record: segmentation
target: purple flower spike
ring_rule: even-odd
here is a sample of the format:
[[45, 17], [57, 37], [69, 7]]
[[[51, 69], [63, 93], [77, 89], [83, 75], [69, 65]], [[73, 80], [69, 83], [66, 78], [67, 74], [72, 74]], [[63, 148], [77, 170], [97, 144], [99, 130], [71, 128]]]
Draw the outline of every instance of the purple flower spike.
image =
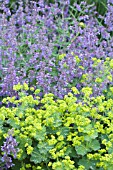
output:
[[9, 135], [6, 139], [6, 143], [5, 141], [3, 146], [1, 146], [1, 151], [3, 152], [3, 156], [2, 156], [1, 160], [5, 165], [6, 169], [10, 168], [15, 165], [12, 163], [12, 157], [10, 156], [13, 156], [13, 158], [17, 158], [16, 157], [18, 150], [18, 148], [16, 148], [18, 144], [12, 135], [13, 131], [11, 129], [8, 133]]

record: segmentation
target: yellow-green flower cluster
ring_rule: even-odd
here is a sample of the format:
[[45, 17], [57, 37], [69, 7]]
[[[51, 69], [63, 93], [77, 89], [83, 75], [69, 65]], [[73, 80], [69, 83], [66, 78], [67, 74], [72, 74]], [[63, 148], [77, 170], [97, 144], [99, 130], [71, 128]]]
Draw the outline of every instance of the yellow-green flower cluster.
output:
[[83, 87], [81, 91], [84, 93], [84, 97], [88, 98], [92, 93], [92, 88], [88, 87], [84, 87], [84, 89]]
[[66, 56], [66, 54], [62, 54], [58, 56], [58, 59], [61, 60]]
[[68, 169], [69, 170], [74, 169], [72, 170], [76, 170], [76, 169], [74, 165], [74, 161], [71, 161], [70, 157], [69, 156], [65, 156], [63, 160], [59, 160], [59, 161], [53, 163], [51, 162], [48, 163], [48, 167], [52, 166], [52, 169], [55, 170], [53, 169], [57, 170], [62, 169], [67, 170]]
[[[7, 137], [7, 129], [6, 127], [14, 129], [14, 134], [19, 144], [19, 151], [17, 157], [18, 160], [21, 161], [21, 166], [20, 170], [31, 169], [35, 170], [40, 169], [45, 169], [50, 168], [54, 170], [64, 169], [69, 170], [73, 169], [77, 170], [84, 170], [88, 168], [85, 162], [90, 161], [95, 162], [96, 160], [94, 169], [101, 167], [106, 170], [113, 164], [113, 156], [112, 152], [113, 144], [113, 98], [106, 99], [104, 95], [99, 96], [95, 97], [89, 97], [92, 93], [92, 88], [88, 87], [82, 88], [81, 92], [75, 87], [72, 88], [72, 93], [68, 93], [63, 99], [54, 99], [54, 94], [45, 94], [41, 100], [38, 96], [39, 90], [34, 90], [32, 87], [31, 91], [35, 96], [30, 95], [26, 95], [26, 91], [29, 89], [26, 84], [22, 85], [19, 84], [13, 87], [22, 94], [17, 101], [15, 97], [8, 97], [3, 99], [4, 104], [7, 104], [8, 102], [12, 103], [16, 105], [15, 107], [12, 106], [8, 108], [4, 106], [0, 108], [0, 123], [1, 121], [0, 139]], [[82, 100], [80, 101], [74, 95], [81, 94], [82, 92]], [[111, 93], [113, 92], [112, 86], [110, 89]], [[82, 161], [81, 165], [77, 163]]]
[[83, 22], [79, 22], [79, 24], [78, 24], [81, 28], [85, 28], [86, 26]]

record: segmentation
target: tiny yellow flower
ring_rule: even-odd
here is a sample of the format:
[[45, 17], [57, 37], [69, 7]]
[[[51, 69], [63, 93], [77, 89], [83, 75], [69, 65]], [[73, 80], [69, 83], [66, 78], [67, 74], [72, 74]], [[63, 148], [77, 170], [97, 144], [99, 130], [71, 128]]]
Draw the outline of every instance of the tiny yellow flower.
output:
[[21, 118], [23, 117], [23, 113], [19, 113], [18, 117], [19, 115], [19, 118]]
[[30, 168], [32, 166], [30, 164], [26, 164], [26, 168]]
[[58, 56], [59, 60], [62, 60], [66, 55], [67, 54], [62, 54]]
[[23, 151], [22, 149], [19, 149], [19, 151], [17, 155], [17, 158], [20, 159], [22, 155]]
[[25, 82], [23, 85], [23, 89], [27, 91], [28, 89], [29, 91], [29, 88], [27, 84]]
[[100, 83], [102, 82], [102, 79], [101, 78], [97, 78], [96, 77], [95, 82]]
[[74, 52], [71, 52], [71, 55], [74, 55]]
[[30, 90], [33, 91], [34, 91], [34, 87], [30, 87]]
[[85, 28], [87, 26], [82, 22], [81, 21], [78, 25], [82, 28]]
[[71, 88], [74, 93], [75, 94], [79, 94], [79, 92], [77, 88], [75, 87], [73, 87]]
[[49, 162], [48, 165], [49, 167], [52, 166], [52, 162]]
[[92, 58], [93, 61], [97, 61], [97, 58], [93, 57], [95, 58]]
[[113, 59], [111, 59], [110, 63], [110, 67], [113, 68]]
[[55, 133], [59, 136], [61, 132], [60, 132]]
[[76, 62], [79, 63], [80, 63], [80, 60], [78, 56], [76, 56], [74, 57]]
[[38, 167], [35, 169], [40, 170], [42, 169], [41, 166], [36, 166]]
[[29, 144], [27, 143], [23, 146], [27, 147]]
[[78, 169], [79, 170], [85, 170], [85, 167], [82, 165], [80, 165]]
[[36, 89], [34, 93], [35, 94], [39, 94], [40, 93], [40, 89]]
[[106, 61], [109, 61], [111, 59], [108, 57], [106, 57]]
[[107, 76], [108, 80], [112, 81], [112, 75], [108, 75], [110, 76]]
[[22, 89], [22, 86], [19, 82], [18, 84], [13, 86], [13, 90], [18, 91]]
[[20, 170], [26, 170], [25, 167], [21, 167], [23, 168], [20, 168]]
[[8, 134], [4, 133], [6, 134], [3, 134], [3, 137], [6, 138], [8, 137]]
[[61, 134], [58, 138], [58, 141], [60, 141], [64, 140], [63, 134], [62, 136]]
[[84, 69], [84, 67], [83, 66], [79, 66], [79, 69], [80, 67], [83, 71]]
[[68, 64], [67, 66], [66, 61], [63, 65], [64, 68], [68, 68]]
[[100, 63], [102, 61], [99, 59], [97, 59], [97, 63]]
[[29, 146], [27, 148], [27, 154], [30, 155], [32, 153], [33, 149], [33, 147]]
[[69, 160], [71, 158], [69, 156], [65, 156], [65, 159]]
[[113, 94], [113, 87], [110, 87], [110, 90]]

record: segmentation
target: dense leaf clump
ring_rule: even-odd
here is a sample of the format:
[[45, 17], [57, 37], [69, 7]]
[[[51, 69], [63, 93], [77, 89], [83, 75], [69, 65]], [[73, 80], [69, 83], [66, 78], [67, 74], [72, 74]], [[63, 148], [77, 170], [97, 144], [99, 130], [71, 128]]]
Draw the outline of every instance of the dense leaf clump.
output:
[[[41, 99], [38, 95], [41, 90], [34, 90], [32, 87], [31, 90], [35, 97], [26, 94], [29, 89], [28, 85], [24, 83], [23, 85], [19, 84], [13, 87], [15, 91], [16, 89], [19, 93], [19, 98], [17, 101], [15, 97], [8, 97], [3, 99], [4, 106], [0, 108], [1, 138], [7, 136], [8, 129], [13, 129], [13, 131], [15, 138], [18, 143], [19, 151], [17, 154], [17, 158], [14, 162], [15, 166], [20, 170], [31, 169], [35, 170], [36, 169], [53, 169], [57, 170], [61, 169], [68, 170], [83, 170], [95, 169], [108, 170], [112, 170], [113, 160], [113, 126], [112, 128], [113, 120], [113, 99], [109, 98], [106, 100], [104, 95], [99, 96], [95, 97], [91, 97], [92, 89], [88, 87], [83, 88], [79, 91], [73, 86], [72, 91], [74, 92], [66, 94], [63, 99], [55, 99], [55, 96], [51, 93], [43, 95], [45, 96]], [[82, 102], [79, 102], [75, 96], [75, 95], [80, 94], [82, 98]], [[110, 90], [110, 92], [113, 96], [113, 86]], [[10, 102], [10, 107], [6, 108], [6, 105]], [[16, 105], [12, 106], [11, 104]]]
[[39, 169], [44, 170], [92, 170], [112, 170], [113, 164], [113, 83], [113, 0], [107, 0], [103, 16], [98, 11], [96, 2], [91, 4], [89, 0], [76, 2], [72, 6], [72, 1], [68, 0], [55, 0], [50, 3], [44, 0], [32, 1], [25, 1], [19, 0], [15, 5], [11, 7], [13, 1], [5, 0], [0, 5], [0, 96], [0, 145], [1, 149], [0, 154], [0, 170], [8, 169], [15, 170], [35, 170]]

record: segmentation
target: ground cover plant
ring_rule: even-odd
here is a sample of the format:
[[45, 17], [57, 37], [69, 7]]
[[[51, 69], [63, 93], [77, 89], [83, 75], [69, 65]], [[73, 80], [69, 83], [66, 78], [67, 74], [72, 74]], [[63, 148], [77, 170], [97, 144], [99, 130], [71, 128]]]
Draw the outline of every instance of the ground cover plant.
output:
[[[13, 162], [16, 166], [12, 166], [12, 170], [16, 168], [22, 170], [33, 169], [52, 170], [50, 169], [61, 170], [78, 170], [98, 169], [101, 170], [112, 170], [113, 164], [113, 113], [113, 99], [109, 98], [106, 100], [105, 96], [103, 95], [95, 97], [91, 97], [92, 91], [91, 87], [83, 87], [80, 92], [74, 86], [71, 93], [66, 94], [63, 99], [55, 99], [55, 96], [51, 93], [43, 95], [45, 96], [41, 99], [39, 96], [39, 89], [34, 90], [32, 87], [31, 90], [34, 95], [34, 98], [32, 95], [28, 95], [27, 92], [29, 89], [28, 85], [24, 83], [23, 85], [19, 84], [13, 87], [15, 91], [16, 89], [19, 93], [19, 98], [20, 99], [16, 100], [15, 96], [9, 97], [3, 99], [4, 106], [0, 108], [1, 136], [7, 137], [8, 129], [13, 129], [14, 137], [17, 143], [16, 145], [19, 149], [17, 153], [17, 157]], [[82, 102], [78, 101], [77, 97], [74, 96], [78, 94], [82, 95]], [[11, 107], [6, 107], [7, 103], [13, 104]], [[110, 92], [113, 96], [113, 87], [111, 87]], [[10, 147], [6, 149], [9, 151]], [[3, 152], [3, 146], [2, 149]]]
[[18, 7], [12, 12], [9, 7], [10, 1], [6, 0], [1, 4], [0, 35], [0, 105], [0, 144], [1, 148], [0, 157], [0, 170], [8, 169], [15, 170], [27, 170], [36, 169], [49, 170], [53, 169], [58, 170], [76, 169], [80, 170], [87, 169], [112, 170], [113, 164], [113, 133], [112, 126], [113, 122], [112, 118], [113, 92], [113, 1], [109, 0], [106, 2], [104, 14], [98, 13], [96, 4], [89, 1], [80, 1], [73, 4], [68, 0], [63, 1], [55, 0], [54, 4], [43, 0], [35, 1], [18, 1]]

